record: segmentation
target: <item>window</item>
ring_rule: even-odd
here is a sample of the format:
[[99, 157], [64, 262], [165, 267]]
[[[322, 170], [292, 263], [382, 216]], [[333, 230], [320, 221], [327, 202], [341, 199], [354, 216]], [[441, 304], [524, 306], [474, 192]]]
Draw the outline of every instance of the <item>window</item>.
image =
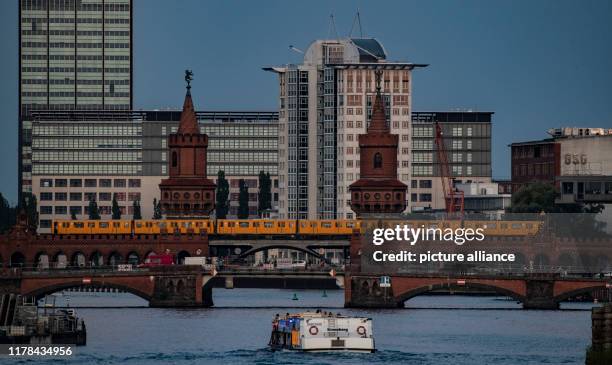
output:
[[99, 200], [102, 201], [111, 201], [112, 197], [110, 192], [100, 192], [99, 195]]
[[471, 150], [472, 148], [472, 140], [467, 140], [466, 143], [466, 149]]
[[472, 175], [472, 166], [467, 166], [466, 169], [466, 174], [468, 175]]
[[431, 202], [432, 200], [432, 194], [426, 193], [424, 193], [419, 195], [419, 200], [422, 202]]
[[82, 207], [80, 206], [71, 206], [70, 209], [70, 214], [78, 215], [82, 214]]
[[418, 181], [416, 180], [412, 180], [411, 183], [411, 188], [417, 188]]
[[82, 180], [80, 179], [70, 179], [70, 187], [82, 187]]
[[40, 182], [40, 187], [52, 187], [53, 185], [53, 180], [51, 179], [41, 179]]
[[452, 136], [457, 137], [461, 137], [462, 135], [462, 128], [460, 127], [453, 127], [452, 130]]
[[95, 179], [85, 179], [85, 187], [96, 187], [97, 185], [97, 180]]
[[40, 206], [40, 214], [52, 214], [52, 211], [53, 207], [51, 206]]
[[55, 179], [55, 186], [58, 187], [67, 187], [67, 179]]
[[378, 151], [374, 156], [374, 168], [382, 168], [382, 156]]
[[122, 188], [126, 187], [126, 180], [124, 179], [114, 179], [114, 187], [118, 188]]
[[563, 194], [573, 194], [573, 186], [574, 186], [573, 182], [563, 182], [562, 184], [562, 188]]
[[58, 201], [66, 201], [67, 199], [67, 193], [63, 192], [59, 192], [55, 193], [55, 200]]
[[139, 179], [129, 179], [128, 182], [128, 186], [131, 188], [136, 188], [141, 187], [141, 180]]
[[94, 192], [87, 192], [84, 194], [86, 202], [87, 201], [96, 200], [96, 193]]
[[67, 214], [67, 207], [65, 206], [55, 206], [55, 214], [61, 214], [59, 215]]
[[44, 192], [40, 193], [40, 200], [43, 201], [49, 201], [53, 200], [53, 194], [49, 192]]
[[178, 157], [176, 152], [174, 150], [172, 153], [172, 167], [177, 167], [178, 163]]
[[100, 187], [111, 187], [111, 179], [100, 179], [99, 184]]
[[420, 188], [424, 188], [428, 189], [432, 188], [432, 180], [420, 180], [419, 182], [419, 186]]
[[82, 199], [82, 193], [78, 193], [72, 192], [70, 194], [70, 200], [73, 201], [81, 201]]
[[416, 193], [412, 193], [411, 196], [411, 200], [412, 202], [416, 202], [418, 201], [417, 199], [417, 195]]

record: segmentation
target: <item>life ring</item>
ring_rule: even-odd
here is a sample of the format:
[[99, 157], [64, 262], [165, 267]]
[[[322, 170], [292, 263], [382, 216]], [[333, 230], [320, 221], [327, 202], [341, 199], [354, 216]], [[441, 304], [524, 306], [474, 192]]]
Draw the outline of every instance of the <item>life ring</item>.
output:
[[319, 331], [317, 327], [315, 326], [311, 326], [309, 329], [309, 333], [314, 336], [318, 334]]
[[364, 326], [360, 326], [358, 327], [357, 328], [357, 333], [362, 336], [366, 334], [366, 328]]

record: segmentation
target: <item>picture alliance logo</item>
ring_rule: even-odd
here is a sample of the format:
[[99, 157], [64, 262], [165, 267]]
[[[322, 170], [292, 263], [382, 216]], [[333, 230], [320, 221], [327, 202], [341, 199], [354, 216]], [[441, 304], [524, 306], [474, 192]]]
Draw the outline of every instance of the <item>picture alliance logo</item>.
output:
[[458, 228], [454, 229], [450, 228], [427, 228], [423, 225], [417, 228], [410, 227], [407, 225], [396, 225], [395, 228], [377, 228], [373, 230], [372, 244], [378, 246], [390, 241], [404, 241], [408, 243], [412, 246], [421, 241], [441, 241], [452, 242], [458, 245], [462, 245], [467, 242], [476, 241], [480, 242], [485, 239], [484, 228]]

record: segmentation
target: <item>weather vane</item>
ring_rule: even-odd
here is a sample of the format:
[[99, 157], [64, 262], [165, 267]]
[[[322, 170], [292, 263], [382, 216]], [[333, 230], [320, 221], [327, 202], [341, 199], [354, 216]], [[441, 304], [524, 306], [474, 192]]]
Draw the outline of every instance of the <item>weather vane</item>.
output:
[[189, 89], [191, 88], [190, 84], [193, 79], [193, 74], [192, 70], [187, 70], [186, 68], [185, 73], [185, 80], [187, 84], [187, 89]]
[[377, 92], [380, 92], [381, 88], [381, 81], [383, 72], [381, 69], [377, 69], [376, 71], [375, 69], [375, 78], [376, 88]]

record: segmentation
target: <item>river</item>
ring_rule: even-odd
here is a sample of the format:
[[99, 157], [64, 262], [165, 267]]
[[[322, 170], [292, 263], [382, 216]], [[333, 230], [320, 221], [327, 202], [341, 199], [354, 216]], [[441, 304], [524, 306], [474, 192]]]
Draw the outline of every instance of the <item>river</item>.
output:
[[[406, 302], [406, 309], [386, 310], [342, 309], [343, 292], [314, 290], [235, 289], [215, 289], [213, 293], [216, 307], [203, 309], [158, 309], [146, 307], [147, 303], [139, 298], [127, 293], [85, 293], [67, 292], [56, 297], [56, 304], [80, 307], [78, 314], [87, 322], [88, 346], [77, 348], [76, 353], [65, 363], [74, 364], [269, 364], [277, 363], [298, 364], [356, 364], [360, 363], [411, 364], [584, 364], [585, 351], [590, 341], [590, 303], [562, 304], [562, 310], [554, 311], [521, 310], [519, 304], [506, 298], [483, 296], [421, 296]], [[307, 354], [287, 352], [271, 352], [266, 349], [273, 314], [305, 310], [305, 308], [330, 310], [345, 314], [372, 317], [377, 351], [373, 354]], [[50, 358], [40, 363], [58, 363]], [[296, 293], [298, 300], [291, 300]]]

